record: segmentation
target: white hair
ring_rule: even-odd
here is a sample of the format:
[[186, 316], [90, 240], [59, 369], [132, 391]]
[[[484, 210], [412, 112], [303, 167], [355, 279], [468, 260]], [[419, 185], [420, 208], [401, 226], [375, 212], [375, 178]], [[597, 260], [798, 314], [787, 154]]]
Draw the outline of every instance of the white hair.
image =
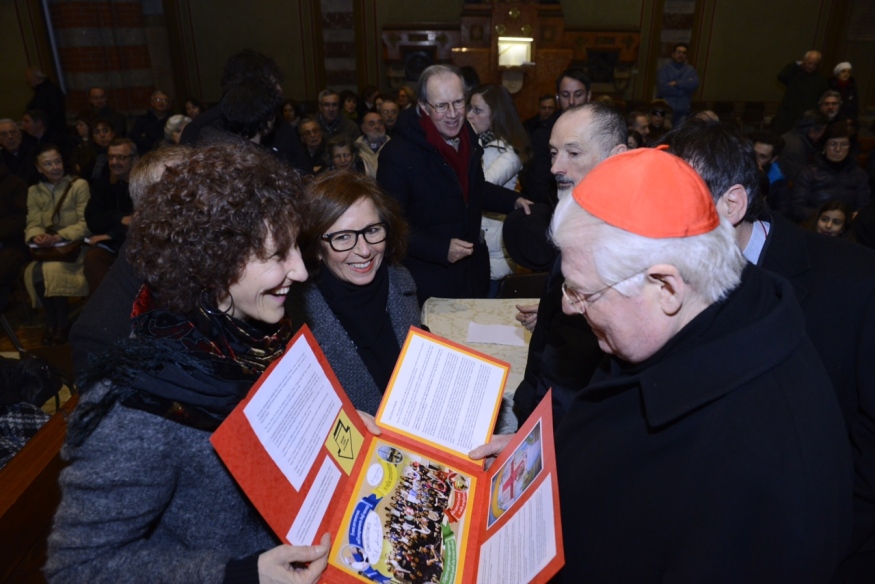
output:
[[694, 236], [678, 238], [650, 238], [638, 235], [608, 224], [587, 212], [571, 197], [566, 197], [557, 206], [550, 228], [551, 238], [563, 253], [569, 246], [582, 243], [590, 249], [597, 276], [605, 283], [621, 282], [613, 287], [626, 297], [640, 290], [645, 280], [644, 272], [651, 266], [658, 264], [668, 264], [677, 268], [685, 283], [708, 305], [721, 300], [739, 285], [746, 261], [736, 243], [734, 229], [726, 219], [721, 219], [719, 226], [710, 232]]
[[192, 121], [190, 118], [184, 115], [177, 114], [177, 115], [170, 116], [165, 124], [164, 131], [165, 140], [171, 141], [173, 132], [178, 130], [180, 126], [187, 124]]

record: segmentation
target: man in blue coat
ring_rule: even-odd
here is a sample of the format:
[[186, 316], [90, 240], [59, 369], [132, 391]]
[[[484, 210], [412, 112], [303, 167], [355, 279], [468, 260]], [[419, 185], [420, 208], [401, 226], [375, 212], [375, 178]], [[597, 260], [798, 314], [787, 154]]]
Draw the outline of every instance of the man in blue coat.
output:
[[395, 133], [380, 153], [377, 180], [380, 186], [400, 202], [411, 229], [408, 252], [404, 263], [415, 280], [420, 304], [430, 297], [457, 298], [478, 298], [487, 296], [489, 284], [489, 267], [488, 252], [481, 229], [481, 215], [483, 210], [507, 213], [517, 207], [528, 209], [529, 202], [512, 191], [485, 181], [481, 161], [483, 151], [465, 117], [466, 100], [461, 73], [454, 66], [434, 65], [422, 72], [419, 81], [417, 106], [403, 111], [395, 127]]
[[671, 60], [661, 67], [657, 73], [658, 91], [658, 96], [667, 101], [674, 111], [673, 125], [678, 126], [690, 115], [692, 96], [699, 84], [699, 79], [696, 71], [687, 61], [689, 48], [686, 43], [678, 43], [674, 46], [671, 56]]

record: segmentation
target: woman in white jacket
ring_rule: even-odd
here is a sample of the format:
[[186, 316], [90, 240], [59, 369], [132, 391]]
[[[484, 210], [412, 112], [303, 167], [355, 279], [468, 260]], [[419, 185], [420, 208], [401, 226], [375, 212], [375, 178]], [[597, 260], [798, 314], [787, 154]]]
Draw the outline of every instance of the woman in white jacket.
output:
[[[475, 89], [471, 96], [467, 118], [478, 135], [479, 141], [484, 150], [482, 161], [486, 181], [516, 190], [518, 185], [518, 174], [529, 158], [530, 144], [528, 134], [523, 127], [509, 93], [504, 87], [497, 85], [484, 85]], [[515, 270], [502, 245], [502, 225], [504, 217], [486, 212], [482, 224], [490, 256], [490, 275], [493, 285], [491, 292], [497, 292], [497, 281]]]

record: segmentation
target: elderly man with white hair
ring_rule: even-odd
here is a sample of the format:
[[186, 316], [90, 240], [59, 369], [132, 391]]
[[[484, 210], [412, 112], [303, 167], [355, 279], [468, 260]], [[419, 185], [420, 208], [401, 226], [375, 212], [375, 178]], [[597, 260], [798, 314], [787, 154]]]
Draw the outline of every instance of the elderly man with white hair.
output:
[[[718, 215], [707, 186], [687, 162], [660, 150], [641, 149], [608, 158], [587, 175], [557, 207], [551, 228], [563, 260], [565, 312], [581, 314], [589, 322], [608, 358], [572, 403], [555, 436], [565, 563], [557, 582], [827, 582], [844, 551], [850, 531], [852, 470], [839, 410], [826, 373], [806, 333], [804, 319], [788, 282], [747, 263], [735, 242], [732, 224]], [[499, 436], [470, 454], [480, 459], [501, 449], [508, 439]]]

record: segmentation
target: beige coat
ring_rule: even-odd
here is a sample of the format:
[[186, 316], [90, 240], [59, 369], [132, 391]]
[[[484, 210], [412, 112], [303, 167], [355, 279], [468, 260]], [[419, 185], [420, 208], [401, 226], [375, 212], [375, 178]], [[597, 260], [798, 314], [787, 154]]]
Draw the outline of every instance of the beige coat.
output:
[[[47, 297], [83, 297], [90, 294], [83, 270], [86, 247], [83, 246], [76, 262], [41, 262]], [[67, 175], [54, 186], [46, 182], [41, 182], [29, 188], [27, 201], [28, 209], [25, 239], [28, 243], [34, 236], [46, 233], [46, 228], [52, 224], [52, 216], [55, 206], [73, 177]], [[90, 192], [87, 181], [76, 178], [59, 212], [55, 226], [58, 234], [65, 239], [72, 241], [80, 241], [90, 235], [84, 216], [86, 206], [90, 197]], [[27, 267], [25, 273], [25, 283], [35, 306], [39, 306], [34, 286], [34, 272], [37, 262], [31, 262]]]

